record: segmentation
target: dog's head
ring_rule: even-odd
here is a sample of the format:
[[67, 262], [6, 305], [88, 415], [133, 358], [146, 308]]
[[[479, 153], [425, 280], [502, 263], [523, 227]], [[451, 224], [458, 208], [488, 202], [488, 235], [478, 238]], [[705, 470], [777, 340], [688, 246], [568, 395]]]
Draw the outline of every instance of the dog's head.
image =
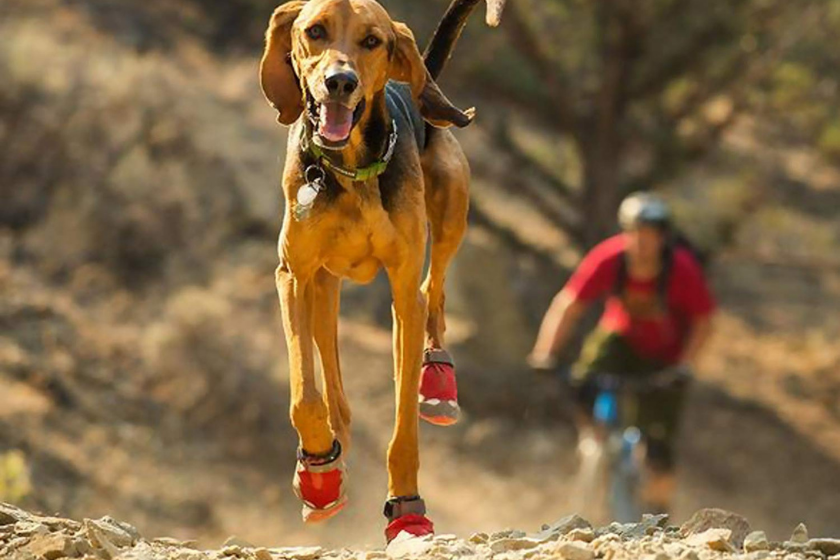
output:
[[464, 126], [470, 123], [471, 115], [460, 111], [449, 102], [429, 75], [410, 29], [404, 24], [392, 21], [383, 7], [373, 0], [294, 0], [277, 7], [270, 21], [260, 71], [262, 89], [268, 100], [279, 112], [278, 122], [291, 125], [305, 110], [316, 125], [316, 131], [322, 143], [329, 147], [341, 147], [347, 143], [351, 132], [389, 79], [408, 83], [425, 119], [437, 126]]

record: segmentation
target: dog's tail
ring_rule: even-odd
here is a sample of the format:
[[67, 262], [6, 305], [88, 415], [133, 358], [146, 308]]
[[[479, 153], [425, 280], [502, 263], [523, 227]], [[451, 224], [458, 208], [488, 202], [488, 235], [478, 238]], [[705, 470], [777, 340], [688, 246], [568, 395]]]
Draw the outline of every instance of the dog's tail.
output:
[[[432, 78], [437, 79], [451, 55], [469, 16], [481, 0], [453, 0], [439, 24], [424, 54], [425, 64]], [[506, 0], [486, 0], [487, 5], [486, 20], [487, 24], [494, 27], [499, 24], [504, 6]]]

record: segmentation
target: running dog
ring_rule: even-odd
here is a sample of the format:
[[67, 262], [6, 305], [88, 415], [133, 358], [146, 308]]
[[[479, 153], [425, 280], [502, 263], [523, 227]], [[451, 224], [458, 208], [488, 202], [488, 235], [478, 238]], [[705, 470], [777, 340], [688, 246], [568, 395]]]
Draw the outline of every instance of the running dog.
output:
[[[303, 520], [314, 523], [331, 517], [345, 506], [343, 450], [348, 447], [350, 416], [339, 365], [337, 331], [341, 278], [370, 283], [382, 266], [388, 274], [393, 297], [396, 422], [387, 457], [389, 498], [385, 505], [388, 542], [403, 530], [416, 536], [434, 532], [418, 490], [418, 416], [438, 426], [456, 422], [459, 414], [454, 364], [444, 347], [444, 276], [467, 228], [469, 165], [449, 126], [468, 126], [475, 112], [454, 107], [435, 83], [478, 0], [453, 0], [423, 57], [408, 26], [394, 21], [375, 0], [293, 0], [278, 7], [271, 17], [259, 73], [262, 89], [282, 125], [291, 125], [283, 178], [285, 213], [278, 246], [280, 262], [275, 274], [290, 362], [291, 420], [300, 437], [294, 488], [303, 505]], [[505, 0], [487, 0], [487, 24], [498, 25]], [[324, 394], [316, 386], [313, 347], [319, 351]], [[432, 235], [429, 272], [421, 283], [429, 229]]]

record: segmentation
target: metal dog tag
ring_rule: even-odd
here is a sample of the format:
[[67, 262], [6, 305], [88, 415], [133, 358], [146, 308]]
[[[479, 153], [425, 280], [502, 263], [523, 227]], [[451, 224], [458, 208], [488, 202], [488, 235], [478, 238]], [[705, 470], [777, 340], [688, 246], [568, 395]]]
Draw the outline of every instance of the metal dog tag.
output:
[[306, 183], [298, 190], [295, 209], [295, 217], [298, 222], [307, 219], [318, 195], [324, 187], [324, 182], [325, 175], [323, 170], [320, 166], [312, 165], [306, 169], [305, 174]]

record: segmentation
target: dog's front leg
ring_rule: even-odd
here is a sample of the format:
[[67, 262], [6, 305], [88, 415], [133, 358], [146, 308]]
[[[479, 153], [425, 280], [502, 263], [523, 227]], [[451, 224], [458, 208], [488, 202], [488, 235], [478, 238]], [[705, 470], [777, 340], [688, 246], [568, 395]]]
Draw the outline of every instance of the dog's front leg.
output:
[[314, 368], [312, 327], [315, 292], [313, 277], [314, 272], [306, 273], [303, 269], [291, 269], [284, 258], [277, 270], [277, 286], [281, 304], [289, 357], [291, 396], [290, 412], [292, 423], [299, 435], [300, 441], [297, 465], [293, 484], [297, 495], [303, 502], [302, 515], [305, 522], [317, 522], [325, 520], [339, 512], [347, 502], [344, 487], [344, 470], [340, 445], [336, 442], [328, 420], [328, 408], [316, 386]]
[[328, 454], [333, 447], [334, 439], [328, 421], [328, 409], [316, 385], [313, 354], [312, 319], [314, 291], [312, 284], [312, 275], [300, 270], [292, 271], [285, 259], [276, 270], [276, 282], [281, 305], [290, 369], [290, 385], [291, 391], [290, 414], [292, 423], [299, 435], [301, 448], [306, 454], [317, 455]]
[[350, 437], [350, 425], [351, 415], [349, 405], [344, 390], [341, 370], [339, 361], [337, 333], [339, 312], [340, 280], [322, 267], [316, 274], [313, 280], [314, 299], [313, 336], [320, 355], [324, 392], [328, 406], [332, 431], [340, 442], [344, 450], [348, 449]]
[[[385, 530], [386, 538], [389, 543], [403, 531], [416, 536], [429, 534], [434, 531], [433, 524], [426, 516], [425, 504], [418, 493], [419, 450], [418, 434], [419, 428], [418, 401], [424, 327], [427, 317], [427, 307], [419, 286], [422, 260], [412, 257], [398, 260], [404, 264], [388, 270], [393, 295], [395, 380], [396, 384], [396, 420], [394, 432], [388, 451], [389, 497], [384, 510], [388, 523]], [[408, 255], [423, 255], [421, 242], [412, 251], [407, 251]]]
[[[396, 267], [388, 269], [393, 295], [395, 381], [396, 385], [396, 421], [393, 435], [388, 451], [389, 495], [393, 498], [411, 497], [419, 494], [417, 481], [419, 466], [418, 433], [418, 396], [424, 332], [427, 310], [424, 298], [420, 290], [421, 260], [412, 258]], [[415, 253], [422, 255], [422, 250]]]

